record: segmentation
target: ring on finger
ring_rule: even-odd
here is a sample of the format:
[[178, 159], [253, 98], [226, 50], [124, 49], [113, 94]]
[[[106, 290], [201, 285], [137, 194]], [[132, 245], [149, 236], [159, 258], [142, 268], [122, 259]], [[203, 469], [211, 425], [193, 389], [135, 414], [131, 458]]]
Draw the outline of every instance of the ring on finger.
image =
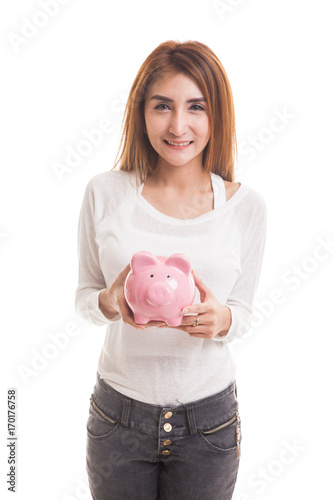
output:
[[199, 319], [197, 314], [194, 322], [193, 325], [193, 327], [195, 327], [199, 325]]

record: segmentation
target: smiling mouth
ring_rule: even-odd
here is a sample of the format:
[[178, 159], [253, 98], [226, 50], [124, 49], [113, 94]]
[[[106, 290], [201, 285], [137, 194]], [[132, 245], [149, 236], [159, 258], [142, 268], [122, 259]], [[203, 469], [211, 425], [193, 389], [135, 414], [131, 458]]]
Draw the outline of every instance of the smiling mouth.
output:
[[172, 146], [178, 147], [182, 147], [190, 145], [193, 141], [182, 142], [180, 143], [164, 140], [166, 143]]

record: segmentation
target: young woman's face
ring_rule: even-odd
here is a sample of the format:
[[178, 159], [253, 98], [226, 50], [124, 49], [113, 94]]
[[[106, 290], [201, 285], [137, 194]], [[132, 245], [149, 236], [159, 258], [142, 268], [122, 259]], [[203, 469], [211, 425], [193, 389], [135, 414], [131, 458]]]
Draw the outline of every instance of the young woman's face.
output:
[[144, 113], [148, 137], [152, 146], [159, 156], [158, 163], [164, 163], [175, 166], [191, 165], [202, 166], [202, 153], [210, 138], [210, 128], [207, 109], [207, 104], [197, 84], [190, 78], [183, 74], [171, 74], [156, 82], [149, 88], [145, 100]]

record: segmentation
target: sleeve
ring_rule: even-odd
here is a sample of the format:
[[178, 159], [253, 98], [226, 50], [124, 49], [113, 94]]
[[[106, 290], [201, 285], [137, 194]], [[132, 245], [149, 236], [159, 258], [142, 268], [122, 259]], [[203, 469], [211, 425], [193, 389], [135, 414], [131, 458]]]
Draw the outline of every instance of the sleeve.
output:
[[224, 305], [228, 306], [231, 312], [231, 325], [226, 335], [222, 336], [216, 335], [213, 340], [229, 343], [235, 339], [243, 336], [250, 329], [253, 310], [253, 302], [258, 285], [261, 271], [266, 240], [267, 226], [267, 207], [265, 201], [261, 198], [260, 210], [257, 211], [252, 224], [248, 224], [243, 236], [241, 262], [241, 272], [233, 288], [229, 297]]
[[85, 191], [80, 213], [78, 227], [78, 239], [77, 237], [79, 266], [78, 273], [78, 284], [75, 296], [75, 307], [78, 314], [90, 323], [97, 325], [105, 325], [120, 319], [121, 315], [119, 313], [110, 320], [106, 318], [99, 308], [99, 293], [106, 288], [105, 278], [101, 269], [99, 261], [98, 245], [96, 241], [96, 211], [95, 196], [92, 179], [88, 184]]

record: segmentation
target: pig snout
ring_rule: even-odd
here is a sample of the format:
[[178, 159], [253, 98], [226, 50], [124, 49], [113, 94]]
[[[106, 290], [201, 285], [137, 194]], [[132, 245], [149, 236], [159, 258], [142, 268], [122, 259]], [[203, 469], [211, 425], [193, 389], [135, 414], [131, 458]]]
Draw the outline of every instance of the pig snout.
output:
[[169, 286], [163, 283], [154, 283], [147, 288], [146, 293], [146, 299], [149, 304], [155, 306], [163, 306], [168, 305], [171, 301], [173, 295], [172, 291]]

